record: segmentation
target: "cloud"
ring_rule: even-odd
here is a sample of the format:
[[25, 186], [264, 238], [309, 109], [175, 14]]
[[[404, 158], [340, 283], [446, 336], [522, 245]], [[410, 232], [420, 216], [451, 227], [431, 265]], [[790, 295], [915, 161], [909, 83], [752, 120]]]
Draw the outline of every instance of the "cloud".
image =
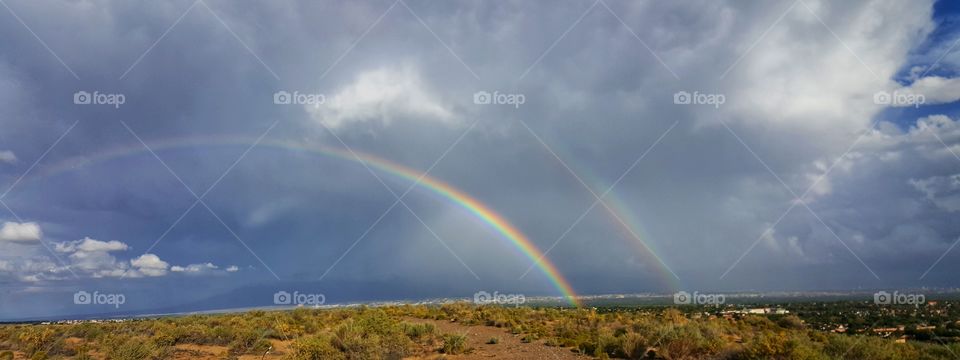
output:
[[108, 241], [101, 241], [87, 237], [78, 240], [54, 244], [55, 251], [67, 254], [68, 266], [75, 274], [80, 273], [96, 278], [109, 277], [121, 277], [129, 268], [129, 264], [118, 260], [111, 252], [125, 251], [129, 248], [126, 244], [116, 240]]
[[11, 163], [9, 164], [15, 163], [19, 160], [16, 156], [12, 151], [7, 150], [5, 151], [0, 151], [0, 163]]
[[170, 272], [181, 273], [187, 275], [222, 275], [227, 273], [231, 273], [239, 271], [239, 267], [232, 265], [222, 269], [217, 265], [207, 262], [209, 263], [196, 264], [192, 264], [185, 266], [174, 266], [170, 268]]
[[31, 222], [22, 223], [10, 222], [5, 222], [0, 230], [0, 242], [4, 241], [15, 242], [38, 242], [42, 236], [42, 232], [40, 227], [37, 223]]
[[[960, 153], [954, 121], [946, 117], [887, 119], [912, 109], [889, 109], [874, 102], [874, 93], [904, 88], [894, 79], [906, 69], [936, 62], [955, 64], [960, 52], [948, 52], [956, 35], [936, 36], [930, 58], [912, 63], [912, 52], [934, 28], [932, 0], [847, 2], [808, 0], [785, 13], [792, 2], [609, 2], [624, 24], [598, 5], [571, 28], [591, 4], [536, 1], [461, 2], [447, 6], [411, 6], [436, 33], [436, 38], [408, 14], [390, 13], [353, 49], [351, 45], [383, 12], [381, 5], [300, 2], [296, 13], [272, 2], [221, 3], [216, 10], [281, 79], [279, 84], [218, 22], [185, 20], [125, 78], [127, 96], [158, 100], [125, 105], [124, 113], [99, 113], [108, 120], [132, 114], [142, 119], [131, 127], [151, 145], [189, 133], [258, 135], [265, 130], [265, 119], [289, 118], [289, 109], [310, 116], [307, 122], [281, 123], [267, 138], [311, 143], [319, 122], [343, 131], [344, 142], [357, 149], [424, 171], [462, 133], [457, 124], [468, 116], [479, 124], [430, 173], [489, 205], [545, 249], [594, 199], [526, 129], [527, 125], [600, 194], [677, 120], [678, 124], [609, 195], [633, 211], [641, 234], [687, 285], [729, 289], [771, 286], [872, 286], [872, 276], [824, 285], [816, 283], [829, 277], [791, 276], [827, 269], [836, 274], [865, 275], [863, 268], [831, 231], [874, 268], [915, 255], [910, 265], [880, 269], [884, 281], [898, 274], [921, 274], [957, 236], [953, 157], [933, 133]], [[317, 271], [312, 264], [333, 262], [394, 198], [359, 165], [257, 146], [205, 200], [244, 239], [272, 239], [252, 249], [282, 276]], [[194, 199], [148, 155], [88, 164], [79, 160], [64, 176], [20, 184], [10, 206], [43, 220], [65, 219], [55, 233], [81, 234], [90, 227], [132, 237], [128, 247], [143, 248]], [[77, 36], [44, 38], [62, 54], [98, 54], [63, 58], [84, 78], [76, 86], [95, 89], [88, 79], [126, 69], [156, 38], [123, 34], [161, 34], [182, 12], [179, 5], [105, 1], [102, 8], [78, 2], [50, 8], [24, 2], [16, 10], [26, 18], [52, 20], [34, 25], [38, 33], [56, 34], [54, 26], [66, 22]], [[5, 54], [0, 88], [5, 148], [38, 155], [73, 122], [91, 117], [71, 104], [33, 100], [31, 94], [55, 94], [70, 75], [14, 23], [0, 23], [0, 42]], [[639, 273], [651, 264], [603, 211], [590, 213], [548, 255], [579, 289], [616, 291], [657, 285], [645, 280], [577, 281]], [[364, 241], [385, 246], [359, 246], [331, 273], [331, 277], [424, 279], [424, 269], [415, 266], [425, 253], [451, 260], [414, 218], [390, 215]], [[523, 259], [507, 262], [482, 225], [468, 236], [452, 224], [470, 217], [416, 189], [405, 200], [485, 281], [501, 270], [507, 286], [530, 264]], [[170, 277], [206, 271], [204, 258], [246, 259], [250, 254], [212, 222], [194, 215], [185, 217], [163, 242], [174, 250], [157, 255]], [[83, 121], [36, 170], [39, 176], [69, 155], [94, 154], [115, 147], [142, 146], [110, 121]], [[241, 152], [207, 147], [158, 154], [192, 186], [210, 184]], [[64, 257], [81, 277], [134, 275], [147, 279], [117, 244], [85, 248], [73, 243]], [[37, 245], [34, 252], [7, 261], [0, 269], [25, 269], [19, 279], [63, 278], [63, 269]], [[957, 96], [957, 82], [949, 71], [915, 80], [907, 89], [924, 93], [929, 102], [950, 102]], [[321, 106], [285, 107], [270, 105], [270, 92], [315, 89], [327, 96]], [[521, 107], [472, 105], [470, 95], [480, 90], [524, 93], [528, 102]], [[683, 90], [725, 94], [727, 102], [722, 107], [674, 105], [671, 94]], [[463, 282], [460, 263], [446, 260], [427, 268], [438, 286]], [[805, 200], [829, 228], [799, 205], [777, 223], [794, 199], [779, 180], [799, 194], [816, 183]], [[737, 268], [722, 282], [716, 278], [758, 240], [765, 241], [748, 254]], [[383, 173], [385, 182], [400, 194], [410, 183]], [[879, 115], [881, 126], [844, 154]], [[718, 120], [723, 120], [765, 163], [760, 163]], [[325, 22], [310, 21], [317, 11], [335, 15]], [[296, 198], [289, 206], [273, 206], [281, 198]], [[363, 260], [378, 255], [387, 260], [372, 264]], [[204, 79], [202, 87], [188, 86], [192, 79]], [[319, 81], [329, 63], [336, 69]]]
[[960, 211], [960, 173], [947, 176], [934, 176], [924, 179], [910, 179], [910, 184], [938, 206], [947, 211], [953, 212]]
[[134, 279], [148, 277], [164, 277], [170, 272], [182, 272], [196, 274], [210, 274], [219, 268], [211, 263], [182, 266], [172, 266], [155, 254], [143, 254], [128, 261], [119, 259], [113, 254], [129, 250], [130, 246], [123, 242], [114, 240], [103, 241], [86, 237], [79, 240], [63, 242], [53, 244], [54, 251], [65, 255], [66, 264], [62, 265], [41, 253], [30, 255], [22, 253], [12, 260], [0, 260], [0, 275], [13, 276], [20, 281], [31, 282], [69, 280], [74, 275], [81, 278], [117, 278]]
[[806, 202], [852, 250], [837, 247], [843, 245], [816, 219], [804, 213], [787, 217], [778, 230], [793, 244], [798, 238], [804, 251], [797, 260], [807, 261], [826, 260], [837, 255], [836, 251], [857, 253], [868, 264], [890, 263], [909, 257], [916, 257], [922, 265], [928, 266], [947, 249], [958, 235], [956, 227], [951, 224], [956, 211], [960, 211], [960, 174], [956, 173], [956, 167], [944, 164], [960, 164], [954, 153], [960, 150], [960, 123], [944, 115], [931, 115], [917, 120], [915, 125], [903, 130], [888, 124], [865, 135], [858, 146], [841, 159], [829, 175], [831, 190], [826, 193], [808, 197]]
[[403, 67], [399, 69], [389, 68], [381, 68], [360, 73], [352, 83], [344, 87], [331, 96], [327, 96], [324, 104], [304, 106], [314, 119], [331, 128], [338, 128], [350, 123], [376, 121], [388, 124], [399, 118], [412, 118], [442, 122], [450, 122], [455, 118], [452, 112], [427, 90], [426, 85], [415, 70], [410, 67]]
[[[924, 105], [933, 105], [951, 103], [960, 100], [960, 78], [947, 78], [935, 76], [918, 79], [908, 86], [897, 90], [898, 93], [920, 96], [924, 99]], [[891, 105], [898, 106], [915, 106], [907, 102], [895, 102]]]
[[[897, 15], [886, 17], [880, 22], [874, 15], [875, 11], [869, 3], [841, 4], [816, 1], [795, 8], [784, 14], [783, 20], [772, 27], [755, 47], [738, 49], [744, 56], [741, 62], [730, 68], [724, 79], [717, 84], [727, 96], [731, 119], [751, 123], [752, 127], [774, 126], [812, 131], [821, 136], [810, 135], [825, 150], [832, 145], [823, 142], [850, 142], [835, 138], [858, 130], [870, 122], [882, 107], [872, 101], [873, 94], [898, 85], [889, 79], [904, 65], [903, 60], [915, 44], [923, 39], [933, 28], [930, 18], [931, 7], [911, 2], [886, 2], [884, 10]], [[754, 28], [750, 35], [737, 39], [737, 44], [749, 44], [760, 36]], [[716, 78], [717, 74], [703, 74], [708, 79]], [[724, 69], [725, 64], [705, 69]], [[832, 31], [841, 39], [833, 38]]]
[[80, 240], [79, 240], [55, 244], [55, 249], [59, 252], [67, 253], [88, 252], [102, 252], [125, 251], [129, 249], [128, 245], [122, 242], [114, 240], [108, 241], [101, 241], [86, 237]]
[[219, 269], [219, 267], [211, 263], [207, 263], [203, 264], [193, 264], [185, 266], [175, 266], [171, 268], [171, 271], [176, 272], [182, 272], [195, 273]]
[[166, 275], [170, 264], [160, 259], [157, 255], [151, 254], [145, 254], [130, 261], [132, 266], [143, 275], [153, 277]]

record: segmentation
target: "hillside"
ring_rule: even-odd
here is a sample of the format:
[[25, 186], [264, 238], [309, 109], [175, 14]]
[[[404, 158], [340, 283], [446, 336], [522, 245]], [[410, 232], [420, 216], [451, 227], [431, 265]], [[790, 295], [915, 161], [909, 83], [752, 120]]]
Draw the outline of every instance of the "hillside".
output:
[[34, 325], [9, 325], [0, 327], [0, 359], [214, 359], [223, 358], [246, 359], [430, 359], [439, 358], [464, 359], [539, 359], [614, 358], [709, 359], [955, 359], [960, 350], [960, 345], [910, 341], [899, 343], [892, 339], [868, 336], [836, 334], [812, 329], [793, 316], [775, 318], [757, 315], [728, 318], [687, 313], [671, 308], [626, 308], [615, 310], [473, 306], [466, 303], [440, 306], [392, 306], [377, 308], [363, 307], [325, 310], [300, 308], [292, 311], [254, 311], [233, 314], [201, 315], [93, 323]]

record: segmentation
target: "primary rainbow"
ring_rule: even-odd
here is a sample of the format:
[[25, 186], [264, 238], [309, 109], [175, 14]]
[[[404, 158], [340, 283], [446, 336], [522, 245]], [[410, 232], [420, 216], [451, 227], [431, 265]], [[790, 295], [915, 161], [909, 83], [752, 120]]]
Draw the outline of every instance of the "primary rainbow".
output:
[[[501, 215], [483, 203], [464, 192], [448, 184], [414, 169], [369, 154], [326, 146], [306, 144], [289, 141], [263, 139], [258, 145], [328, 155], [336, 158], [364, 163], [384, 172], [421, 185], [466, 210], [493, 228], [532, 261], [571, 305], [579, 307], [581, 304], [569, 281], [565, 279], [555, 266], [531, 240]], [[140, 144], [111, 149], [91, 156], [72, 158], [43, 169], [37, 177], [44, 177], [71, 170], [77, 167], [146, 152], [148, 150]], [[255, 140], [250, 138], [217, 136], [168, 139], [149, 143], [150, 148], [155, 151], [185, 147], [220, 145], [252, 145]]]

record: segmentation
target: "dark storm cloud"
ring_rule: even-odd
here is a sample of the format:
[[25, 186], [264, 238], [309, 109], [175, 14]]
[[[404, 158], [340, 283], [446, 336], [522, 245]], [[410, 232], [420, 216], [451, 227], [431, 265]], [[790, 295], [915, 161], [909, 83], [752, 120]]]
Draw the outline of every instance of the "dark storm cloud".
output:
[[[420, 284], [424, 296], [467, 295], [478, 289], [512, 289], [538, 294], [555, 294], [541, 273], [518, 279], [531, 263], [493, 230], [451, 202], [422, 188], [404, 198], [416, 217], [404, 206], [395, 207], [352, 249], [355, 242], [411, 182], [377, 170], [388, 189], [356, 161], [268, 146], [273, 140], [355, 149], [422, 171], [449, 149], [430, 174], [480, 199], [526, 233], [582, 292], [671, 291], [674, 285], [724, 290], [870, 286], [956, 285], [942, 279], [954, 266], [943, 260], [923, 281], [917, 280], [960, 234], [951, 221], [949, 177], [958, 173], [943, 145], [909, 131], [874, 133], [832, 167], [885, 107], [873, 102], [874, 93], [900, 89], [892, 79], [906, 68], [929, 65], [937, 58], [911, 53], [934, 28], [931, 4], [901, 1], [769, 3], [709, 2], [574, 2], [562, 4], [521, 1], [473, 2], [196, 2], [134, 3], [103, 1], [48, 4], [14, 1], [8, 6], [31, 30], [7, 12], [0, 22], [0, 152], [11, 151], [18, 161], [0, 161], [0, 177], [10, 185], [75, 122], [76, 126], [4, 200], [25, 220], [40, 223], [49, 244], [90, 238], [122, 240], [131, 250], [113, 255], [125, 263], [149, 250], [171, 265], [238, 264], [239, 274], [222, 274], [214, 288], [206, 277], [165, 276], [161, 278], [46, 281], [27, 285], [13, 277], [5, 283], [58, 305], [77, 288], [117, 286], [137, 295], [136, 309], [258, 293], [259, 286], [314, 281], [332, 298], [359, 299], [364, 292], [343, 284]], [[662, 265], [600, 205], [569, 228], [596, 200], [580, 181], [598, 195], [617, 183], [610, 195], [622, 201], [637, 217], [623, 219], [666, 265]], [[142, 146], [126, 125], [150, 147], [193, 136], [207, 145], [157, 149], [160, 161], [143, 149], [101, 162], [97, 154]], [[72, 96], [79, 90], [124, 94], [121, 107], [74, 105]], [[677, 91], [725, 96], [721, 107], [674, 104]], [[325, 104], [275, 105], [277, 91], [325, 95]], [[521, 106], [474, 104], [475, 92], [524, 95]], [[54, 260], [43, 248], [18, 246], [8, 257]], [[956, 145], [955, 122], [946, 118], [936, 130], [947, 145]], [[392, 286], [375, 296], [417, 296], [412, 287]], [[202, 204], [177, 221], [199, 195], [216, 183]], [[219, 138], [246, 137], [248, 144], [213, 145]], [[21, 307], [28, 297], [17, 294], [2, 301]], [[810, 186], [802, 204], [779, 218]], [[265, 132], [265, 144], [243, 153]], [[55, 171], [70, 158], [76, 161], [67, 171]], [[949, 44], [926, 44], [931, 54]], [[190, 295], [165, 294], [174, 286]], [[81, 311], [67, 305], [49, 312]], [[69, 291], [48, 290], [67, 283]], [[42, 305], [21, 311], [44, 312]], [[153, 249], [151, 245], [175, 223]]]

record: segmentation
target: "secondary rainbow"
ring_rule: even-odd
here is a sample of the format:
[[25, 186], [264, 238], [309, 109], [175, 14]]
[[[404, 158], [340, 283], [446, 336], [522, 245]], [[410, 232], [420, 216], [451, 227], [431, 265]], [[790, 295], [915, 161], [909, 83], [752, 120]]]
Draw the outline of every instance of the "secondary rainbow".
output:
[[[679, 276], [667, 265], [666, 261], [662, 258], [647, 234], [645, 228], [631, 209], [622, 193], [618, 194], [615, 188], [610, 188], [611, 185], [604, 182], [588, 167], [575, 162], [567, 163], [572, 166], [580, 177], [584, 179], [584, 185], [599, 196], [605, 192], [597, 206], [597, 210], [604, 209], [615, 228], [617, 227], [629, 244], [637, 249], [637, 253], [643, 257], [646, 263], [655, 273], [653, 274], [665, 291], [672, 292], [682, 289]], [[569, 159], [577, 158], [571, 154], [564, 153], [562, 158]], [[564, 148], [554, 149], [563, 152]], [[640, 171], [633, 168], [634, 172]]]
[[[415, 183], [439, 195], [466, 210], [493, 228], [534, 263], [571, 305], [579, 307], [581, 303], [568, 280], [564, 278], [557, 268], [530, 239], [501, 215], [474, 197], [442, 181], [416, 170], [370, 154], [326, 146], [307, 144], [290, 141], [264, 139], [257, 145], [320, 154], [346, 160], [364, 163], [384, 172]], [[91, 164], [148, 152], [144, 146], [136, 144], [131, 146], [111, 149], [91, 156], [75, 157], [42, 169], [38, 175], [30, 178], [46, 177]], [[148, 144], [153, 151], [190, 147], [218, 145], [252, 145], [255, 140], [251, 138], [218, 136], [216, 137], [201, 137], [181, 138], [153, 141]]]

